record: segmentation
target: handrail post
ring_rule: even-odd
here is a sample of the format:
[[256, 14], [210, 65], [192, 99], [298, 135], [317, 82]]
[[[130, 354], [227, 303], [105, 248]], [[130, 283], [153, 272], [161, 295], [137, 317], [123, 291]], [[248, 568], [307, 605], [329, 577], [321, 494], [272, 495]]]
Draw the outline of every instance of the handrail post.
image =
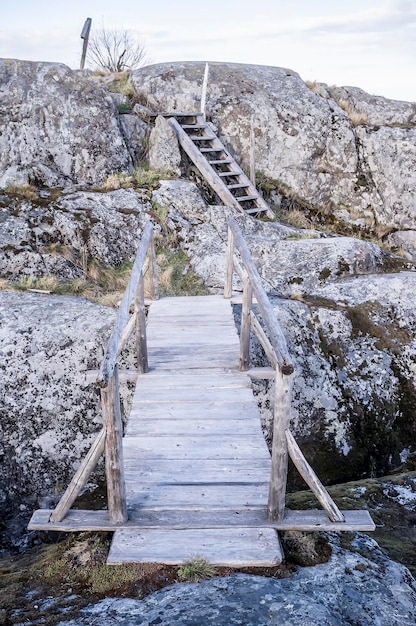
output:
[[240, 338], [240, 358], [239, 369], [246, 372], [249, 368], [250, 338], [251, 318], [250, 316], [252, 304], [252, 288], [249, 276], [246, 272], [244, 272], [243, 285], [243, 296]]
[[147, 255], [149, 262], [149, 266], [144, 278], [145, 282], [144, 290], [146, 295], [153, 300], [158, 300], [160, 296], [159, 291], [157, 271], [157, 264], [153, 231], [152, 233], [149, 242], [147, 253]]
[[126, 491], [124, 477], [124, 469], [122, 445], [122, 425], [120, 404], [118, 367], [115, 364], [113, 377], [111, 376], [107, 387], [101, 390], [102, 405], [103, 413], [103, 419], [106, 430], [105, 453], [105, 464], [107, 484], [107, 493], [108, 509], [110, 522], [117, 524], [124, 524], [127, 520]]
[[134, 295], [134, 306], [136, 314], [136, 342], [137, 364], [137, 369], [139, 373], [147, 373], [149, 368], [148, 367], [147, 341], [146, 330], [146, 320], [144, 296], [144, 281], [143, 276], [141, 273]]
[[232, 287], [234, 267], [234, 234], [229, 224], [228, 229], [228, 238], [227, 251], [226, 270], [224, 288], [224, 298], [230, 299], [232, 295]]
[[272, 453], [272, 463], [269, 489], [268, 512], [268, 518], [272, 521], [282, 521], [284, 516], [285, 504], [285, 498], [288, 468], [288, 449], [286, 435], [286, 431], [289, 427], [290, 421], [291, 402], [292, 376], [288, 376], [283, 374], [280, 367], [276, 366], [275, 389], [275, 399], [273, 432]]

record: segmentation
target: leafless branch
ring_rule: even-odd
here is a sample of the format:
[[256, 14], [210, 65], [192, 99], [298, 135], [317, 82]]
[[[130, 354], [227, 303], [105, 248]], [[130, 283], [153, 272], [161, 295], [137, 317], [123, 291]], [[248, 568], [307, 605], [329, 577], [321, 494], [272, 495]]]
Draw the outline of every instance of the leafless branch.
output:
[[121, 30], [103, 28], [97, 34], [90, 38], [88, 53], [88, 61], [94, 68], [103, 69], [111, 73], [129, 70], [136, 69], [144, 64], [146, 55], [144, 47], [140, 42], [136, 41], [131, 33], [125, 29]]

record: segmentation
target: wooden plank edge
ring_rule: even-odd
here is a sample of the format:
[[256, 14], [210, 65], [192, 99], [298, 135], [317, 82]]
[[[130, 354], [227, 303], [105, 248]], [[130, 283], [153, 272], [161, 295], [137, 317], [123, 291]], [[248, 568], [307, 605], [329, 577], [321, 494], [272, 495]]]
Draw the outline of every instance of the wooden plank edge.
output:
[[[113, 524], [108, 520], [108, 511], [71, 510], [62, 522], [49, 522], [53, 510], [41, 509], [34, 512], [28, 526], [28, 530], [72, 532], [89, 531], [111, 531], [119, 528], [134, 529], [168, 528], [174, 530], [179, 530], [187, 528], [219, 528], [242, 527], [272, 528], [282, 531], [286, 530], [313, 531], [361, 531], [370, 532], [375, 530], [375, 524], [367, 510], [356, 510], [342, 511], [346, 522], [331, 522], [324, 511], [320, 510], [297, 511], [291, 510], [286, 510], [284, 519], [279, 522], [269, 521], [266, 517], [266, 512], [264, 507], [245, 510], [211, 510], [201, 511], [185, 509], [181, 511], [162, 511], [155, 509], [145, 509], [132, 513], [135, 517], [120, 525]], [[185, 521], [179, 521], [180, 513]]]

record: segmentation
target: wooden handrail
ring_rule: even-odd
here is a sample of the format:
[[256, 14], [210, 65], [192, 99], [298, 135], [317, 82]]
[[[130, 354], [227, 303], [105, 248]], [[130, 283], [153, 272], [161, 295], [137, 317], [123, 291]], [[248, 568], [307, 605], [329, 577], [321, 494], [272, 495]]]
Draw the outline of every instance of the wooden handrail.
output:
[[[111, 334], [97, 380], [97, 385], [105, 389], [108, 386], [110, 379], [113, 375], [119, 352], [119, 346], [122, 339], [125, 328], [129, 321], [130, 317], [130, 306], [134, 298], [138, 302], [141, 297], [135, 298], [136, 292], [141, 281], [144, 264], [148, 253], [148, 249], [153, 247], [153, 229], [151, 223], [148, 223], [144, 230], [141, 241], [132, 270], [129, 282], [123, 296], [113, 330]], [[145, 347], [145, 329], [140, 328], [140, 332], [144, 334], [140, 342], [140, 346], [147, 350]], [[147, 359], [147, 355], [139, 355], [142, 363]], [[140, 289], [140, 296], [142, 296], [142, 289]], [[158, 293], [152, 295], [157, 298]], [[139, 316], [142, 321], [142, 315]]]
[[[336, 523], [345, 521], [344, 517], [306, 460], [289, 429], [291, 414], [291, 402], [294, 367], [288, 351], [286, 341], [263, 286], [260, 276], [255, 266], [244, 238], [235, 220], [229, 216], [228, 221], [228, 245], [224, 292], [224, 298], [231, 298], [233, 275], [235, 271], [243, 284], [243, 300], [240, 336], [240, 370], [247, 371], [249, 367], [250, 327], [254, 331], [275, 371], [274, 410], [272, 457], [267, 513], [269, 520], [282, 522], [285, 512], [285, 498], [289, 455], [300, 473], [326, 511], [330, 520]], [[255, 296], [263, 321], [267, 329], [270, 339], [267, 336], [258, 318], [252, 309], [253, 295]], [[239, 253], [242, 265], [234, 254], [234, 247]]]
[[250, 285], [257, 302], [261, 315], [270, 337], [270, 343], [273, 348], [277, 362], [281, 370], [284, 375], [289, 375], [293, 373], [294, 367], [288, 351], [286, 341], [264, 288], [258, 271], [254, 264], [249, 250], [235, 219], [230, 216], [227, 220], [232, 236], [229, 235], [229, 244], [226, 279], [226, 283], [224, 291], [225, 297], [231, 297], [233, 267], [235, 262], [233, 253], [230, 249], [231, 245], [236, 247], [242, 260], [244, 269], [248, 276]]
[[[117, 362], [120, 354], [133, 331], [136, 330], [137, 374], [148, 372], [148, 358], [147, 353], [144, 285], [146, 272], [149, 294], [154, 300], [159, 298], [157, 275], [157, 269], [152, 226], [150, 222], [145, 227], [132, 270], [129, 282], [123, 296], [113, 330], [110, 337], [104, 359], [95, 381], [101, 389], [101, 399], [103, 422], [103, 428], [81, 465], [51, 516], [51, 521], [59, 522], [63, 519], [86, 482], [104, 451], [105, 457], [108, 510], [110, 522], [114, 524], [121, 524], [127, 522], [127, 515], [122, 444], [122, 425], [120, 405], [119, 375]], [[136, 380], [133, 372], [122, 372], [122, 379]], [[134, 301], [134, 312], [130, 316], [130, 307]]]

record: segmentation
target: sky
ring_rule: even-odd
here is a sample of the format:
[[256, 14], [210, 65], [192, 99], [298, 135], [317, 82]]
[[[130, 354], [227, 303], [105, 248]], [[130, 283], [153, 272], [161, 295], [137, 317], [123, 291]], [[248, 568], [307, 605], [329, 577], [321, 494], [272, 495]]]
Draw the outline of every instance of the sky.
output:
[[145, 47], [148, 64], [176, 61], [217, 61], [269, 65], [288, 68], [295, 71], [305, 80], [323, 82], [331, 85], [360, 87], [369, 93], [399, 100], [416, 101], [416, 0], [209, 0], [204, 2], [180, 0], [158, 0], [154, 2], [134, 0], [2, 0], [0, 14], [0, 58], [15, 58], [34, 61], [62, 62], [74, 69], [79, 67], [82, 48], [81, 31], [87, 16], [92, 19], [91, 36], [103, 27], [110, 29], [126, 29]]

